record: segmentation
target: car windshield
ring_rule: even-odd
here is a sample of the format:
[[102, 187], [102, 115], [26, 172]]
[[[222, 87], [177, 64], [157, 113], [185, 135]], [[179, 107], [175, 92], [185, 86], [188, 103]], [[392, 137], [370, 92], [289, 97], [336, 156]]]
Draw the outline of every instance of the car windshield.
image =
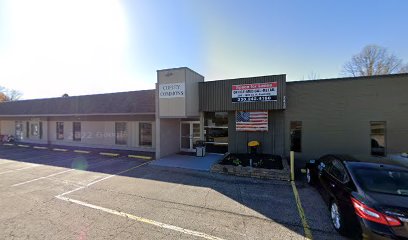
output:
[[357, 169], [352, 172], [354, 172], [358, 182], [364, 190], [369, 191], [381, 193], [399, 195], [403, 195], [408, 196], [408, 172], [404, 171], [398, 171], [383, 169]]

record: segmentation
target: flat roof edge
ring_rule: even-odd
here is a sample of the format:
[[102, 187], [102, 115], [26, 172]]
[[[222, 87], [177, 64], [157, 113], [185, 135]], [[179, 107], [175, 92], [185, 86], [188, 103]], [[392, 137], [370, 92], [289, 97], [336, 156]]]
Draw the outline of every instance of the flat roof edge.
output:
[[175, 70], [186, 69], [199, 75], [204, 78], [205, 78], [204, 76], [188, 67], [177, 67], [173, 68], [163, 69], [156, 70], [156, 72], [169, 71]]
[[4, 115], [0, 114], [0, 117], [48, 117], [67, 116], [123, 116], [142, 115], [155, 115], [154, 111], [153, 113], [100, 113], [80, 114], [24, 114], [8, 115]]
[[348, 77], [328, 78], [319, 79], [307, 80], [293, 80], [287, 81], [287, 84], [306, 83], [312, 83], [330, 81], [344, 81], [357, 80], [370, 79], [389, 78], [404, 77], [408, 77], [408, 73], [399, 73], [397, 74], [390, 74], [378, 75], [366, 76]]
[[257, 78], [268, 77], [285, 76], [285, 78], [287, 74], [273, 74], [269, 75], [266, 75], [254, 76], [240, 77], [236, 78], [220, 79], [208, 80], [204, 82], [200, 82], [199, 84], [214, 82], [223, 81], [228, 81], [239, 80], [246, 79]]

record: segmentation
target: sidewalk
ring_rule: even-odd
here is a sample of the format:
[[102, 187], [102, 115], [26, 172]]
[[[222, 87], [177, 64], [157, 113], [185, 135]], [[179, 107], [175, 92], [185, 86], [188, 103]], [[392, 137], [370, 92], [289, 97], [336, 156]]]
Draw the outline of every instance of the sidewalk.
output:
[[181, 168], [205, 171], [210, 171], [211, 166], [222, 158], [224, 156], [221, 154], [216, 154], [210, 153], [203, 157], [199, 157], [188, 155], [182, 155], [178, 154], [172, 155], [150, 162], [150, 165]]

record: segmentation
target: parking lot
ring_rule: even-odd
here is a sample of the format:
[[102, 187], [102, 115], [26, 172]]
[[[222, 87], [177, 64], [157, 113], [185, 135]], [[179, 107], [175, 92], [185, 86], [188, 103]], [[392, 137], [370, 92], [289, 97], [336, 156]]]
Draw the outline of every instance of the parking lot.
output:
[[[146, 160], [126, 157], [115, 157], [9, 146], [0, 146], [0, 239], [304, 239], [305, 233], [290, 182], [253, 179], [215, 174], [208, 172], [153, 166]], [[297, 187], [307, 221], [314, 239], [341, 239], [331, 226], [327, 209], [316, 191], [302, 183], [298, 183]]]

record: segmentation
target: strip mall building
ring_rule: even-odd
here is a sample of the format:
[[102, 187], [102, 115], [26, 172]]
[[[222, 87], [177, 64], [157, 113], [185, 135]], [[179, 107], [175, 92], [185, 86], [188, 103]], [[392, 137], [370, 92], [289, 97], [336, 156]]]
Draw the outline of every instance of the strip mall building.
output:
[[290, 150], [294, 150], [298, 159], [305, 159], [315, 158], [327, 153], [345, 153], [364, 156], [383, 155], [408, 151], [408, 74], [286, 82], [286, 75], [275, 75], [204, 82], [204, 77], [188, 68], [158, 70], [156, 89], [150, 90], [45, 99], [25, 100], [0, 104], [0, 134], [5, 135], [14, 135], [18, 141], [28, 143], [120, 149], [155, 152], [157, 158], [183, 151], [193, 151], [196, 141], [205, 140], [208, 152], [248, 152], [247, 143], [252, 140], [260, 141], [262, 152], [287, 156]]

